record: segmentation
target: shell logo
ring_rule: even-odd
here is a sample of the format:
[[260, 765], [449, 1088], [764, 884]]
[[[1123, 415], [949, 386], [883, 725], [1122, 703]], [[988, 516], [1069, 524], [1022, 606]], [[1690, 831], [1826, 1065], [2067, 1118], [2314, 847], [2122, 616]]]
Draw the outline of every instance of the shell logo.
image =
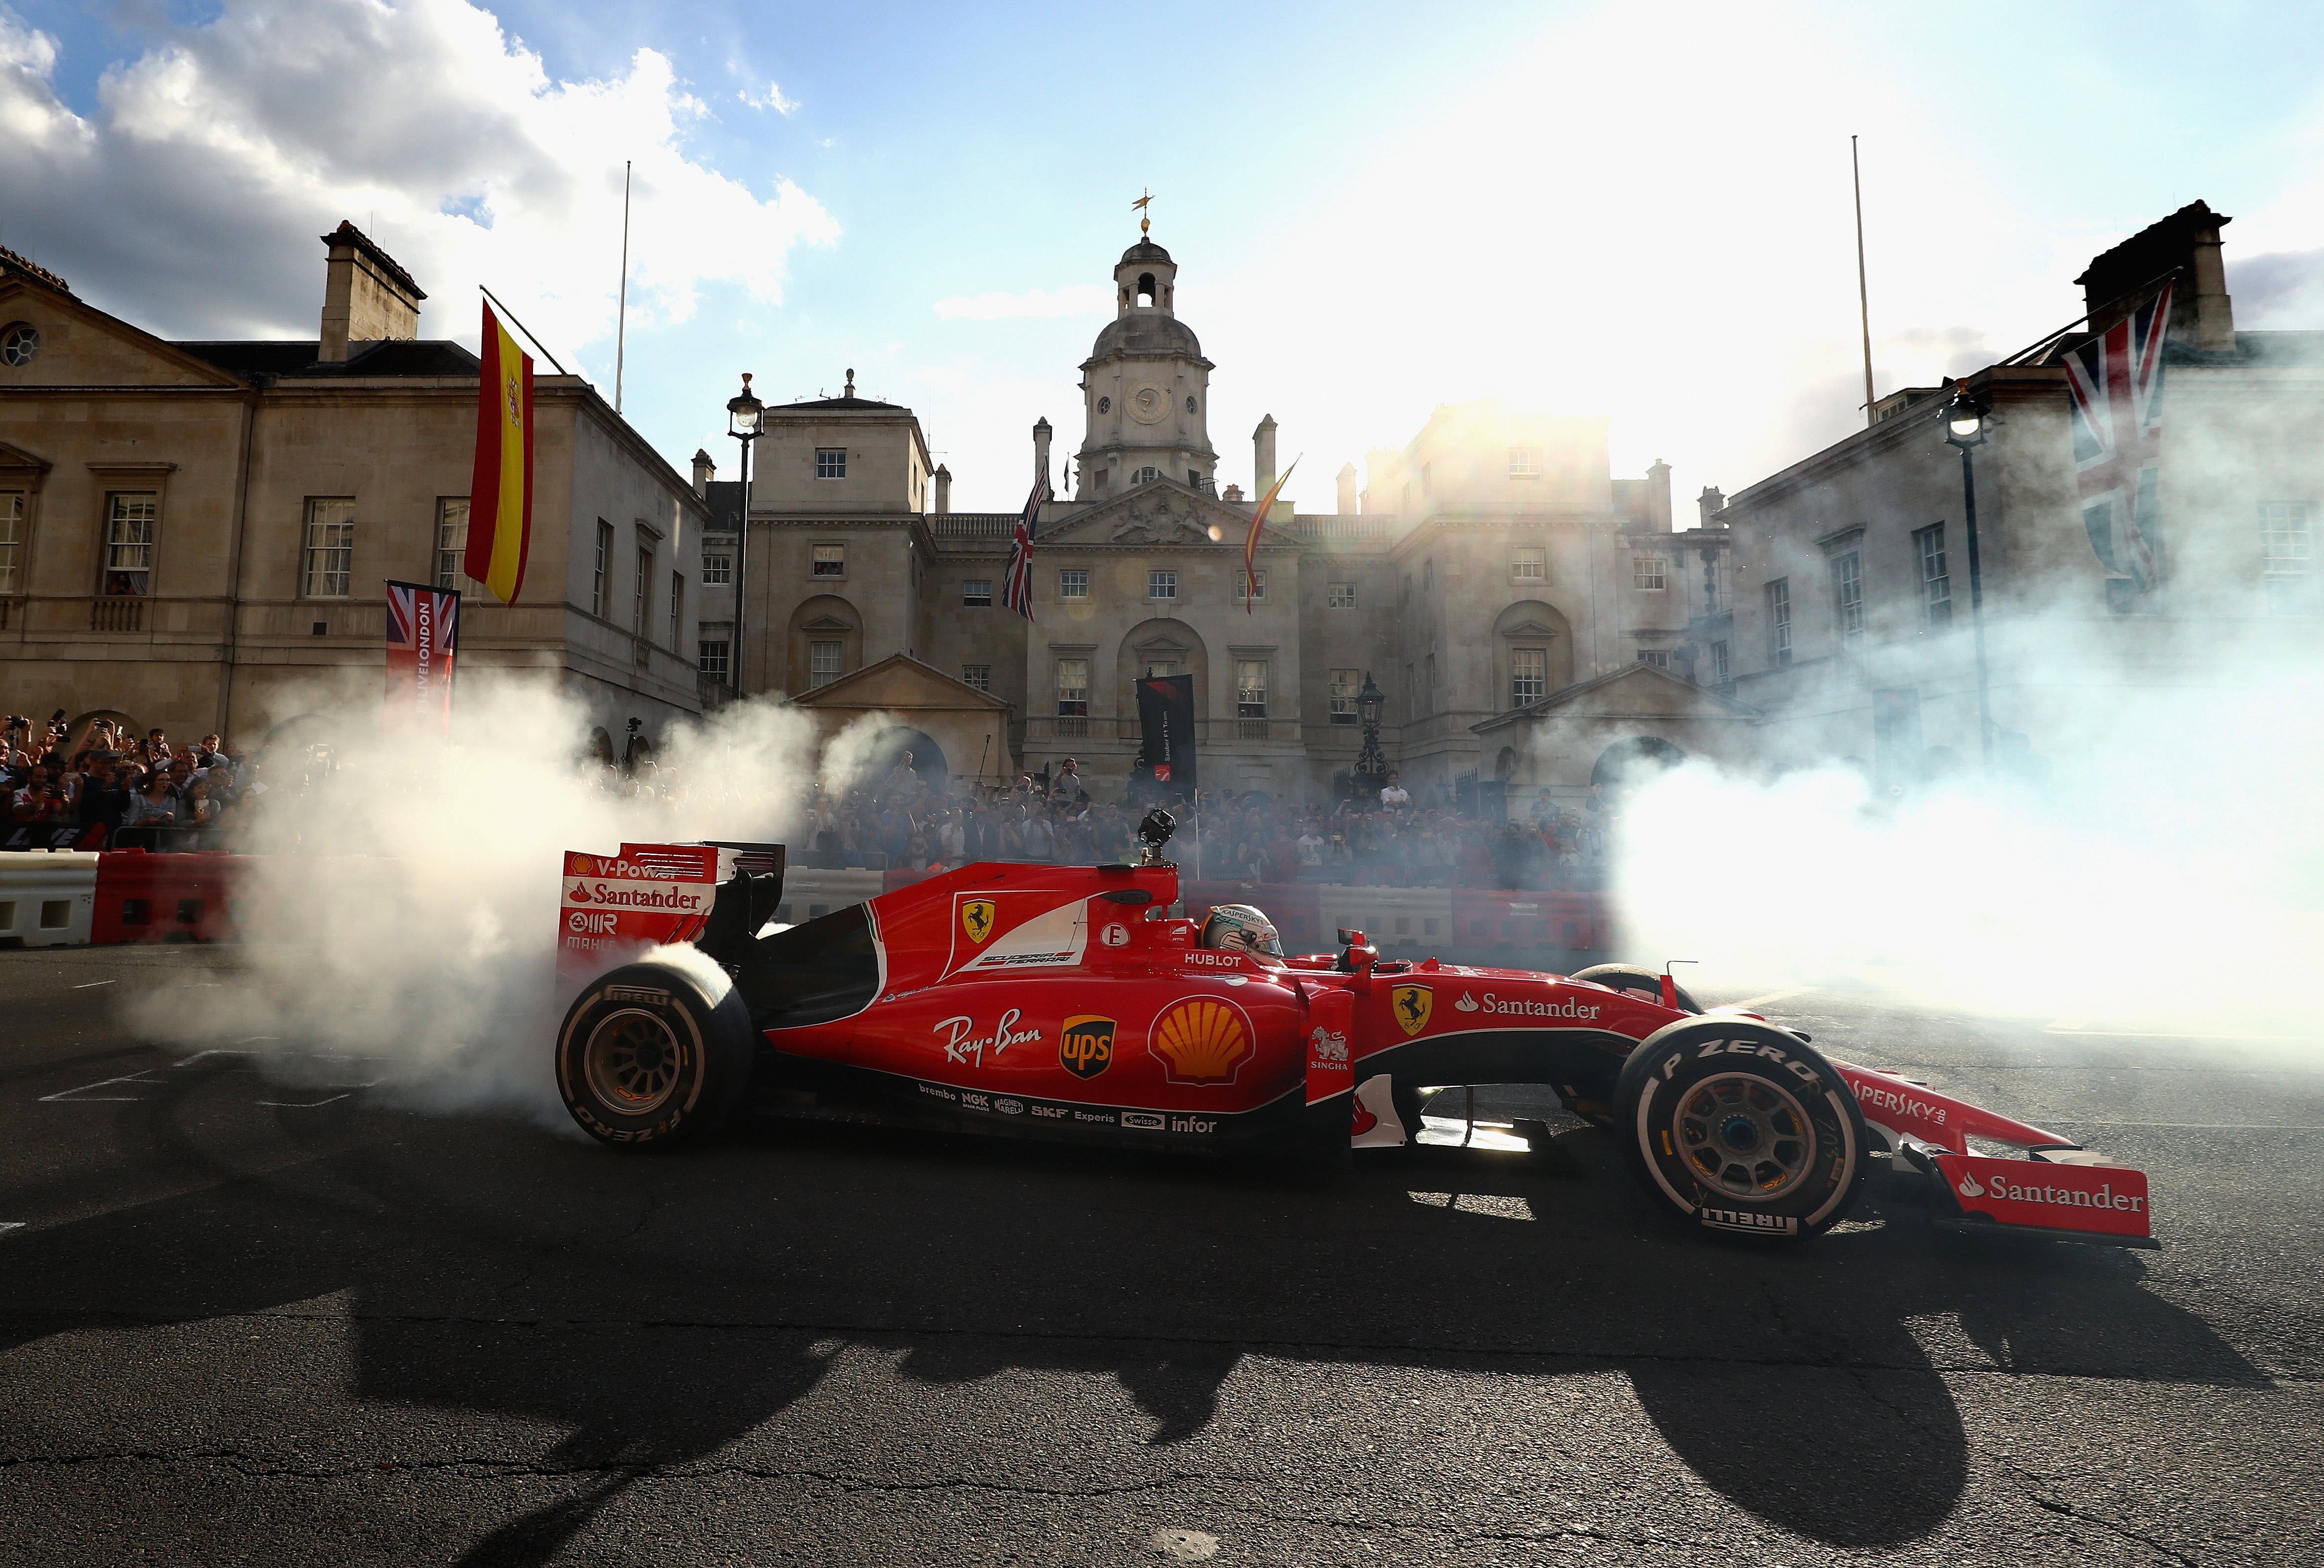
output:
[[1196, 997], [1176, 1003], [1157, 1017], [1149, 1033], [1148, 1049], [1164, 1065], [1166, 1080], [1175, 1084], [1221, 1085], [1233, 1083], [1241, 1065], [1255, 1054], [1255, 1032], [1246, 1013], [1234, 1003], [1210, 997]]

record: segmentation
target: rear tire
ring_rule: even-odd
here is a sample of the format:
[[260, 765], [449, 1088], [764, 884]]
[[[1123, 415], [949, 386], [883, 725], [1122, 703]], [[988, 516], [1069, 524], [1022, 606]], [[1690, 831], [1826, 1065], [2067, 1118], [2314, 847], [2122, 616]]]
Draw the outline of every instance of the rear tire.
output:
[[1655, 1205], [1709, 1230], [1765, 1241], [1790, 1241], [1821, 1232], [1845, 1217], [1857, 1200], [1870, 1166], [1867, 1131], [1858, 1104], [1845, 1081], [1812, 1047], [1771, 1025], [1740, 1018], [1717, 1017], [1674, 1021], [1644, 1040], [1625, 1063], [1617, 1086], [1618, 1131], [1634, 1176]]
[[[1641, 966], [1620, 964], [1604, 964], [1585, 968], [1568, 978], [1594, 983], [1660, 1004], [1662, 997], [1660, 973]], [[1676, 992], [1679, 1010], [1699, 1015], [1704, 1010], [1682, 986]]]
[[576, 1122], [599, 1142], [630, 1150], [662, 1149], [696, 1141], [715, 1130], [738, 1102], [752, 1073], [755, 1043], [747, 1007], [731, 987], [715, 1001], [694, 977], [671, 965], [642, 962], [620, 967], [596, 979], [576, 999], [566, 1016], [556, 1047], [558, 1091]]

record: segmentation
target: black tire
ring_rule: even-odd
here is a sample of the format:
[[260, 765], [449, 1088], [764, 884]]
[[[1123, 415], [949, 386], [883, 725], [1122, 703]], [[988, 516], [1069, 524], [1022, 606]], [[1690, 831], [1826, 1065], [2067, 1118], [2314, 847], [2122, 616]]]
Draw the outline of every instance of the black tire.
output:
[[696, 1141], [715, 1131], [731, 1112], [748, 1084], [754, 1058], [754, 1036], [746, 1005], [731, 987], [715, 1001], [694, 977], [671, 965], [641, 962], [617, 968], [594, 981], [570, 1005], [558, 1036], [556, 1059], [558, 1087], [568, 1111], [586, 1132], [610, 1146], [633, 1150], [659, 1150]]
[[[1620, 964], [1604, 964], [1585, 968], [1568, 978], [1591, 982], [1659, 1003], [1662, 996], [1660, 973], [1642, 966]], [[1682, 985], [1676, 992], [1680, 1010], [1699, 1015], [1704, 1010]]]
[[1627, 1161], [1651, 1201], [1682, 1218], [1713, 1231], [1771, 1241], [1788, 1241], [1819, 1233], [1844, 1218], [1857, 1201], [1870, 1167], [1867, 1132], [1860, 1109], [1847, 1084], [1814, 1048], [1772, 1025], [1738, 1018], [1713, 1017], [1673, 1022], [1641, 1042], [1626, 1062], [1617, 1084], [1618, 1129]]

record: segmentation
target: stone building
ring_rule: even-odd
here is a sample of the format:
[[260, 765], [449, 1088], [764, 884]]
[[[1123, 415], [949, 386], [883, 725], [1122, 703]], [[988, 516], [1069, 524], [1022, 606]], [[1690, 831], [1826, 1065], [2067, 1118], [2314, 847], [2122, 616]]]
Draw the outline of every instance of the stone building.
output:
[[[2237, 331], [2220, 261], [2222, 217], [2198, 201], [2095, 258], [2081, 278], [2089, 318], [1960, 383], [1992, 408], [1973, 461], [1993, 752], [2000, 763], [2068, 743], [2078, 724], [2107, 717], [2126, 694], [2216, 673], [2221, 654], [2277, 638], [2312, 641], [2319, 603], [2313, 547], [2324, 488], [2324, 332]], [[1950, 385], [1901, 389], [1875, 403], [1869, 427], [1738, 493], [1711, 521], [1731, 538], [1735, 584], [1728, 668], [1736, 695], [1766, 720], [1748, 754], [1768, 762], [1854, 758], [1891, 788], [1982, 760], [1961, 457], [1945, 440]], [[2175, 281], [2165, 346], [2156, 571], [2144, 590], [2084, 522], [2063, 356], [2144, 302], [2165, 276]]]
[[[1207, 421], [1211, 361], [1174, 306], [1176, 266], [1164, 247], [1141, 238], [1113, 269], [1117, 309], [1079, 368], [1085, 433], [1061, 483], [1054, 474], [1049, 421], [1036, 422], [1026, 486], [1048, 475], [1058, 495], [1038, 515], [1030, 624], [1001, 602], [1015, 513], [955, 513], [911, 410], [849, 394], [770, 409], [752, 483], [742, 658], [743, 689], [799, 697], [898, 654], [1007, 705], [1007, 746], [1000, 756], [946, 756], [952, 774], [993, 780], [1073, 758], [1101, 789], [1126, 781], [1139, 744], [1133, 682], [1147, 673], [1192, 675], [1204, 787], [1327, 802], [1354, 763], [1360, 742], [1356, 699], [1367, 674], [1388, 694], [1382, 746], [1415, 790], [1452, 792], [1480, 776], [1558, 796], [1584, 794], [1608, 745], [1666, 726], [1663, 717], [1595, 682], [1642, 664], [1660, 689], [1692, 692], [1729, 724], [1740, 709], [1692, 684], [1707, 658], [1694, 634], [1721, 600], [1726, 530], [1672, 531], [1667, 466], [1629, 482], [1610, 477], [1604, 420], [1543, 418], [1483, 403], [1441, 407], [1409, 444], [1340, 472], [1335, 512], [1309, 515], [1279, 502], [1263, 524], [1249, 598], [1241, 558], [1256, 501], [1276, 478], [1277, 428], [1269, 417], [1253, 432], [1249, 493], [1222, 478]], [[727, 577], [740, 485], [712, 482], [706, 454], [696, 468], [716, 521], [706, 581]], [[732, 595], [712, 587], [699, 634], [705, 670], [724, 672], [732, 657]], [[1510, 730], [1500, 720], [1560, 696], [1591, 724]], [[896, 708], [899, 730], [931, 731]]]
[[[386, 578], [470, 587], [460, 576], [475, 439], [478, 360], [456, 343], [420, 339], [420, 287], [372, 240], [346, 223], [329, 235], [318, 340], [166, 342], [78, 299], [62, 279], [0, 251], [0, 689], [21, 712], [115, 716], [180, 734], [217, 730], [246, 745], [297, 718], [371, 723], [383, 685]], [[696, 581], [706, 510], [697, 493], [578, 377], [544, 374], [536, 378], [536, 481], [530, 561], [518, 604], [503, 607], [478, 590], [464, 601], [459, 678], [520, 678], [569, 693], [612, 735], [634, 715], [652, 733], [675, 714], [700, 711]]]

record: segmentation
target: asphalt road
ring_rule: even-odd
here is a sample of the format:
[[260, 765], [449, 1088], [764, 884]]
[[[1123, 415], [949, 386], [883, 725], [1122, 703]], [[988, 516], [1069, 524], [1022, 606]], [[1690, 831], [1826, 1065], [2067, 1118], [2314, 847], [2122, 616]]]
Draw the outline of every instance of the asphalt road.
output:
[[1902, 1206], [1797, 1250], [1766, 1254], [1681, 1231], [1635, 1197], [1603, 1134], [1572, 1126], [1541, 1156], [1375, 1155], [1336, 1186], [1248, 1168], [773, 1124], [680, 1158], [630, 1158], [522, 1120], [422, 1115], [382, 1103], [364, 1061], [263, 1062], [157, 1048], [120, 1021], [133, 995], [232, 981], [230, 949], [120, 948], [0, 953], [0, 1562], [14, 1563], [2293, 1563], [2324, 1560], [2324, 1047], [2126, 1037], [1920, 1015], [1812, 992], [1766, 1004], [1855, 1060], [1897, 1068], [2107, 1148], [2151, 1173], [2162, 1253], [1939, 1236]]

